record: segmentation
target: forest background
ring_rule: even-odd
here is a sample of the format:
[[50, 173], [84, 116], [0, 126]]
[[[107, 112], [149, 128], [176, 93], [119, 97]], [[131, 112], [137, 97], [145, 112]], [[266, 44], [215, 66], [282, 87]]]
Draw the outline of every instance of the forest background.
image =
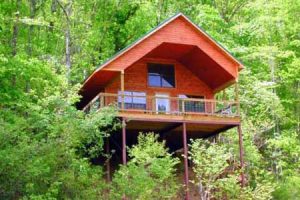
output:
[[[137, 173], [144, 161], [135, 161], [127, 168], [121, 169], [114, 178], [112, 185], [106, 184], [102, 179], [102, 166], [96, 165], [91, 161], [103, 153], [103, 139], [120, 126], [114, 117], [115, 112], [110, 109], [86, 115], [81, 111], [77, 111], [74, 105], [80, 98], [77, 94], [80, 85], [97, 66], [169, 17], [178, 12], [182, 12], [224, 46], [246, 65], [239, 78], [241, 107], [242, 112], [247, 182], [249, 191], [267, 194], [263, 199], [300, 199], [300, 35], [300, 0], [294, 0], [66, 0], [0, 0], [0, 188], [0, 199], [87, 199], [98, 199], [104, 196], [107, 190], [115, 191], [116, 196], [112, 197], [117, 199], [126, 192], [126, 185], [120, 185], [126, 170]], [[222, 138], [224, 145], [233, 149], [232, 155], [237, 156], [237, 134], [229, 131]], [[177, 161], [171, 159], [169, 155], [162, 150], [161, 154], [169, 161], [170, 174], [160, 174], [158, 180], [153, 180], [152, 192], [155, 185], [167, 180], [161, 177], [169, 177]], [[175, 194], [176, 187], [160, 192], [166, 199]], [[141, 143], [157, 144], [155, 138], [145, 139], [141, 135]], [[131, 158], [139, 157], [139, 151], [132, 149]], [[140, 195], [144, 188], [135, 188], [136, 193], [127, 195]], [[136, 183], [129, 187], [138, 187]]]

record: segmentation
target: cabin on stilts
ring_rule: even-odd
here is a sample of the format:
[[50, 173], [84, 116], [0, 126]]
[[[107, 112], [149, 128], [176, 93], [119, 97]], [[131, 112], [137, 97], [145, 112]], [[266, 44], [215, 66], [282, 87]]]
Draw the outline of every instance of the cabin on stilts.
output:
[[[113, 146], [120, 149], [118, 156], [125, 165], [127, 160], [126, 147], [135, 143], [138, 133], [152, 131], [159, 134], [166, 142], [170, 150], [175, 151], [183, 148], [184, 158], [184, 181], [186, 189], [185, 199], [189, 199], [188, 180], [189, 182], [187, 157], [189, 139], [213, 137], [229, 129], [236, 127], [239, 138], [240, 156], [240, 164], [243, 169], [243, 150], [240, 113], [240, 107], [238, 95], [238, 78], [239, 72], [244, 66], [223, 47], [198, 26], [183, 14], [179, 13], [163, 22], [157, 27], [129, 46], [115, 55], [95, 70], [85, 81], [79, 93], [82, 97], [77, 107], [87, 112], [91, 109], [99, 109], [112, 104], [118, 108], [118, 115], [123, 125], [118, 138], [109, 138], [106, 145], [108, 150]], [[217, 94], [231, 86], [235, 89], [235, 96], [231, 100], [216, 98]], [[243, 174], [241, 174], [242, 186], [245, 182]]]

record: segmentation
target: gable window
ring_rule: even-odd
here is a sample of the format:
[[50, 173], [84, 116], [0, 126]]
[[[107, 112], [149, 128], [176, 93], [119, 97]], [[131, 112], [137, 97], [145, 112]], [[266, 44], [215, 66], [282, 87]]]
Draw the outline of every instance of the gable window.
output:
[[159, 87], [174, 88], [175, 86], [175, 78], [174, 65], [168, 64], [159, 64], [149, 63], [148, 66], [148, 85], [154, 87]]

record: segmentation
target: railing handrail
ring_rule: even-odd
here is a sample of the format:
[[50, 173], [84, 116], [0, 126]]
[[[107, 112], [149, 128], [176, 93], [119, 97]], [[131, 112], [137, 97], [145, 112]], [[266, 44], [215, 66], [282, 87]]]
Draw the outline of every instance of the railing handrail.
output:
[[130, 95], [124, 94], [106, 93], [99, 93], [92, 101], [97, 99], [98, 96], [115, 97], [130, 97], [135, 98], [133, 97], [139, 98], [156, 99], [167, 99], [174, 100], [191, 101], [203, 102], [218, 103], [223, 103], [234, 104], [238, 104], [239, 102], [240, 101], [232, 100], [224, 100], [206, 99], [189, 98], [177, 97], [170, 97], [158, 96], [140, 95]]
[[[93, 105], [95, 101], [99, 99], [99, 104], [100, 102], [99, 108], [103, 106], [104, 106], [103, 101], [106, 97], [112, 97], [116, 99], [116, 102], [118, 102], [120, 97], [122, 105], [120, 109], [121, 110], [131, 110], [129, 109], [124, 109], [124, 107], [123, 103], [126, 103], [125, 100], [126, 97], [135, 98], [141, 98], [150, 99], [153, 103], [155, 99], [167, 99], [171, 101], [182, 102], [182, 110], [180, 111], [186, 114], [189, 114], [189, 112], [185, 110], [184, 102], [199, 102], [203, 103], [207, 105], [211, 105], [211, 109], [212, 109], [211, 113], [206, 113], [209, 114], [214, 114], [212, 113], [218, 114], [220, 110], [221, 112], [226, 110], [225, 109], [229, 108], [232, 106], [236, 106], [236, 110], [234, 114], [232, 115], [239, 116], [240, 112], [240, 102], [236, 100], [225, 100], [205, 99], [190, 98], [178, 97], [171, 97], [159, 96], [139, 95], [130, 95], [122, 93], [106, 93], [100, 92], [83, 108], [84, 112], [87, 108], [91, 108], [91, 105]], [[217, 105], [221, 105], [224, 107], [216, 111], [215, 109]], [[148, 112], [150, 110], [144, 110]], [[155, 113], [156, 111], [151, 110]], [[214, 112], [212, 111], [215, 110]]]

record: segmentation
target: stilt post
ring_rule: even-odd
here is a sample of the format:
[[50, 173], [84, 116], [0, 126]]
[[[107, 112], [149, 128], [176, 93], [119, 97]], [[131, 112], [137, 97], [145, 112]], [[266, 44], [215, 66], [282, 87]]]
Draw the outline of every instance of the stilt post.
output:
[[244, 187], [245, 185], [245, 181], [244, 166], [244, 155], [243, 144], [243, 140], [242, 131], [241, 124], [239, 124], [237, 128], [238, 129], [239, 141], [239, 145], [240, 161], [240, 166], [242, 171], [241, 174], [241, 186]]
[[111, 181], [111, 177], [110, 162], [110, 156], [109, 158], [110, 154], [110, 150], [109, 141], [109, 137], [107, 137], [106, 140], [105, 149], [106, 147], [106, 154], [108, 155], [106, 163], [106, 169], [107, 173], [106, 171], [107, 177], [107, 182], [110, 182]]
[[126, 158], [126, 122], [124, 117], [122, 120], [122, 160], [124, 165], [127, 163]]
[[189, 200], [189, 190], [188, 185], [189, 181], [188, 172], [188, 154], [187, 137], [186, 128], [186, 124], [187, 123], [183, 122], [183, 141], [184, 157], [184, 176], [185, 192], [185, 200]]

